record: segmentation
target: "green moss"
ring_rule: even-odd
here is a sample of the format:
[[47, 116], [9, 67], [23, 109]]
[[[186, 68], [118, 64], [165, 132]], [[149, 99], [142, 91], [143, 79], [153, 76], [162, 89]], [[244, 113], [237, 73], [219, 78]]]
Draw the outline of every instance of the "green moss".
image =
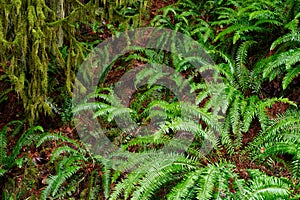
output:
[[[87, 50], [75, 39], [75, 28], [73, 25], [75, 22], [88, 24], [93, 22], [108, 15], [110, 21], [119, 20], [124, 23], [128, 23], [128, 19], [123, 19], [115, 13], [113, 7], [117, 5], [125, 8], [138, 0], [106, 1], [91, 1], [86, 4], [82, 4], [79, 0], [56, 1], [51, 1], [46, 4], [45, 0], [29, 0], [25, 1], [19, 0], [9, 1], [0, 0], [1, 4], [0, 11], [1, 18], [0, 23], [0, 45], [1, 49], [0, 58], [0, 63], [10, 62], [10, 66], [5, 71], [8, 76], [14, 89], [23, 102], [24, 107], [28, 121], [33, 125], [35, 121], [39, 118], [39, 113], [43, 112], [49, 114], [51, 113], [51, 109], [46, 102], [48, 92], [48, 66], [50, 57], [56, 57], [58, 70], [62, 68], [65, 82], [64, 87], [70, 94], [72, 90], [76, 67], [83, 61]], [[68, 56], [64, 58], [58, 48], [63, 45], [65, 39], [69, 43]], [[99, 17], [99, 9], [100, 3], [105, 6]], [[134, 24], [137, 25], [138, 18], [134, 18]]]

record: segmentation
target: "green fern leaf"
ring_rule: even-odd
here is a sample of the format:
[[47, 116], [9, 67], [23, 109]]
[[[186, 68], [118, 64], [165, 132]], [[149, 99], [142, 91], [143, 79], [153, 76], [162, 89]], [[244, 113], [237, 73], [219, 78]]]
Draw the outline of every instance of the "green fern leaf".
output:
[[65, 171], [57, 176], [56, 177], [53, 181], [52, 187], [51, 188], [52, 192], [52, 196], [55, 196], [59, 190], [62, 184], [69, 178], [74, 174], [80, 169], [81, 169], [81, 166], [66, 166], [68, 168]]
[[191, 193], [193, 194], [197, 193], [196, 192], [195, 186], [197, 182], [195, 182], [199, 179], [199, 175], [201, 171], [195, 170], [197, 171], [193, 171], [187, 174], [186, 175], [183, 181], [182, 181], [174, 187], [170, 193], [168, 193], [167, 198], [167, 199], [172, 200], [178, 200], [191, 197], [192, 196]]
[[237, 64], [237, 66], [242, 67], [243, 67], [246, 62], [246, 61], [248, 54], [248, 50], [252, 45], [258, 43], [254, 41], [245, 41], [247, 42], [243, 42], [239, 47], [236, 58]]
[[268, 78], [266, 77], [270, 76], [271, 72], [278, 67], [282, 65], [286, 65], [286, 69], [290, 69], [291, 67], [291, 66], [300, 61], [300, 49], [291, 49], [291, 50], [278, 54], [280, 55], [275, 55], [273, 56], [274, 60], [268, 63], [263, 72], [263, 78]]
[[265, 174], [259, 173], [259, 175], [255, 173], [252, 172], [254, 171], [249, 171], [250, 173], [254, 178], [251, 182], [250, 188], [251, 192], [248, 196], [247, 194], [247, 199], [272, 199], [277, 198], [288, 199], [288, 198], [290, 194], [290, 188], [289, 190], [290, 185], [286, 183], [286, 180], [275, 177], [266, 176]]
[[290, 33], [278, 38], [278, 39], [273, 42], [270, 48], [270, 50], [273, 50], [278, 46], [283, 43], [290, 42], [300, 42], [300, 33], [298, 32], [294, 32]]
[[293, 80], [293, 79], [299, 75], [300, 71], [300, 65], [297, 66], [291, 69], [288, 69], [288, 73], [284, 76], [282, 83], [282, 88], [285, 90], [288, 86]]
[[7, 145], [7, 127], [4, 127], [0, 132], [0, 165], [2, 169], [2, 166], [6, 164], [5, 162], [7, 155], [7, 147], [6, 149]]

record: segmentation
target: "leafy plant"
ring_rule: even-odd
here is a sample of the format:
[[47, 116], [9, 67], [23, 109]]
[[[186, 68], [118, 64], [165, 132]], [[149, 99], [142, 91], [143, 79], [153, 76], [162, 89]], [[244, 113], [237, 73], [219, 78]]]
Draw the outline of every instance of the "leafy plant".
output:
[[[188, 157], [184, 155], [162, 155], [150, 160], [151, 150], [156, 146], [149, 146], [139, 151], [141, 155], [146, 154], [132, 166], [139, 166], [116, 186], [110, 198], [115, 199], [122, 197], [126, 199], [151, 199], [163, 192], [167, 198], [174, 199], [219, 199], [224, 198], [257, 199], [292, 198], [296, 199], [299, 195], [291, 187], [297, 190], [298, 186], [291, 186], [299, 181], [298, 172], [299, 168], [298, 147], [298, 119], [294, 118], [298, 114], [287, 114], [274, 121], [267, 110], [277, 103], [291, 104], [296, 107], [295, 103], [286, 98], [278, 97], [264, 98], [262, 94], [262, 84], [266, 79], [273, 80], [279, 72], [275, 69], [284, 64], [289, 68], [298, 62], [296, 49], [289, 54], [285, 52], [285, 48], [290, 48], [288, 44], [277, 50], [279, 52], [283, 51], [281, 57], [273, 53], [275, 47], [285, 42], [292, 41], [297, 41], [297, 33], [287, 35], [280, 38], [280, 34], [283, 27], [292, 20], [288, 26], [292, 30], [298, 30], [295, 26], [298, 22], [292, 13], [295, 1], [288, 1], [285, 7], [282, 2], [260, 1], [251, 2], [245, 1], [209, 1], [205, 3], [185, 0], [162, 9], [163, 14], [156, 17], [151, 23], [156, 26], [167, 27], [195, 37], [213, 57], [218, 64], [214, 66], [206, 66], [200, 70], [213, 69], [220, 73], [218, 79], [223, 81], [223, 96], [215, 97], [211, 95], [211, 89], [201, 81], [195, 81], [195, 73], [191, 73], [190, 80], [194, 91], [197, 91], [197, 102], [202, 106], [201, 111], [210, 110], [214, 106], [226, 113], [222, 129], [220, 129], [220, 138], [213, 143], [216, 150], [205, 156], [197, 149], [202, 146], [200, 141], [196, 139], [191, 145], [187, 153]], [[250, 153], [256, 161], [270, 157], [278, 159], [275, 155], [290, 155], [292, 159], [287, 161], [280, 159], [294, 175], [293, 179], [281, 178], [267, 175], [261, 171], [248, 168], [233, 170], [241, 165], [241, 159], [245, 161]], [[151, 137], [140, 137], [134, 138], [123, 146], [124, 148], [144, 146], [150, 144], [165, 145], [168, 139], [156, 135], [159, 131]], [[183, 130], [192, 132], [196, 134], [202, 132], [197, 123], [190, 126], [192, 120], [188, 117], [189, 123], [182, 125], [183, 120], [172, 121], [161, 128], [162, 132]], [[256, 119], [258, 120], [261, 131], [254, 140], [245, 146], [242, 138], [246, 138]], [[186, 60], [179, 62], [174, 56], [171, 62], [176, 70], [185, 69], [180, 66], [189, 66]], [[141, 81], [153, 74], [149, 70], [141, 71]], [[168, 104], [154, 101], [151, 105], [162, 106], [166, 112]], [[149, 61], [146, 54], [140, 55], [133, 56], [142, 61]], [[261, 38], [266, 38], [267, 33], [279, 31], [261, 43]], [[289, 83], [297, 74], [295, 69], [293, 76], [288, 81], [288, 73], [283, 83]], [[203, 10], [205, 6], [211, 7], [209, 18]], [[151, 62], [157, 63], [159, 56], [153, 57]], [[192, 116], [198, 109], [193, 107]], [[208, 121], [204, 121], [207, 126], [212, 124]], [[155, 143], [151, 143], [152, 138], [157, 139]], [[176, 113], [176, 109], [172, 108], [171, 112]], [[234, 158], [236, 154], [243, 158]], [[240, 170], [244, 171], [246, 175], [242, 175]], [[226, 161], [221, 161], [225, 155]], [[159, 78], [160, 72], [155, 74]], [[288, 132], [281, 132], [287, 128]], [[202, 165], [208, 161], [212, 163]], [[284, 16], [277, 15], [282, 12]], [[157, 111], [156, 115], [162, 115]], [[182, 118], [176, 116], [176, 120]], [[186, 67], [188, 72], [191, 68]]]
[[124, 199], [151, 199], [158, 194], [159, 190], [163, 188], [165, 189], [167, 199], [227, 199], [235, 198], [246, 199], [261, 199], [284, 198], [288, 198], [292, 192], [290, 189], [291, 183], [284, 178], [270, 177], [257, 170], [247, 170], [248, 178], [247, 182], [238, 175], [234, 170], [235, 166], [223, 161], [205, 166], [201, 165], [198, 161], [191, 158], [178, 157], [163, 155], [149, 160], [143, 159], [142, 165], [116, 185], [115, 189], [110, 197], [111, 200], [120, 198], [121, 194], [124, 194]]
[[9, 126], [14, 125], [15, 125], [14, 131], [10, 135], [10, 137], [16, 137], [17, 134], [22, 130], [23, 126], [23, 122], [21, 121], [12, 121], [4, 126], [1, 131], [0, 134], [1, 139], [0, 154], [1, 158], [0, 156], [1, 175], [3, 176], [7, 170], [8, 170], [16, 166], [20, 167], [21, 169], [24, 158], [17, 158], [17, 156], [21, 153], [21, 149], [25, 146], [29, 146], [35, 141], [36, 137], [37, 137], [36, 132], [43, 132], [43, 130], [41, 126], [36, 126], [29, 129], [24, 132], [17, 141], [12, 150], [11, 151], [10, 155], [8, 152], [7, 145], [8, 132]]
[[[67, 17], [62, 17], [56, 9], [59, 4], [41, 0], [28, 3], [29, 8], [19, 1], [3, 4], [2, 13], [5, 18], [14, 16], [9, 24], [4, 20], [0, 25], [3, 29], [1, 62], [5, 73], [1, 79], [8, 78], [14, 89], [20, 96], [25, 106], [33, 105], [25, 111], [34, 110], [30, 115], [30, 121], [39, 116], [35, 106], [42, 102], [40, 109], [55, 111], [66, 123], [72, 120], [71, 109], [79, 122], [76, 129], [87, 134], [80, 138], [82, 142], [70, 138], [61, 133], [36, 134], [44, 130], [38, 126], [25, 130], [12, 149], [9, 143], [23, 128], [23, 122], [15, 121], [5, 126], [0, 132], [0, 171], [2, 192], [1, 199], [17, 199], [26, 196], [20, 185], [15, 185], [7, 175], [16, 167], [23, 167], [27, 192], [37, 184], [31, 177], [36, 170], [26, 157], [20, 157], [21, 150], [37, 140], [36, 149], [42, 149], [50, 145], [50, 173], [43, 177], [40, 198], [35, 194], [30, 198], [55, 199], [261, 199], [299, 199], [300, 162], [299, 113], [296, 103], [287, 98], [293, 84], [297, 84], [299, 73], [299, 1], [222, 0], [210, 1], [181, 0], [164, 8], [150, 23], [156, 27], [165, 27], [193, 38], [213, 59], [216, 64], [196, 54], [200, 51], [184, 39], [175, 41], [166, 34], [161, 34], [151, 48], [131, 47], [125, 55], [115, 58], [103, 72], [97, 88], [73, 108], [69, 93], [77, 66], [98, 41], [85, 38], [89, 33], [94, 40], [99, 30], [103, 35], [107, 29], [118, 37], [119, 32], [141, 24], [141, 13], [146, 7], [147, 1], [75, 1], [69, 5]], [[112, 160], [94, 154], [98, 147], [107, 152], [107, 144], [111, 140], [119, 149], [117, 155], [110, 153]], [[106, 63], [110, 59], [110, 46], [99, 54], [99, 60]], [[55, 35], [50, 32], [57, 29], [71, 32], [69, 36]], [[265, 87], [266, 83], [276, 87], [276, 93], [269, 95]], [[85, 70], [81, 81], [88, 81], [94, 73]], [[12, 26], [11, 21], [28, 24], [24, 30], [19, 26]], [[95, 127], [89, 120], [99, 121], [101, 130], [91, 130]], [[73, 33], [86, 27], [88, 32], [76, 37]], [[120, 80], [109, 73], [121, 70]], [[170, 52], [155, 49], [163, 49], [172, 42]], [[37, 55], [31, 55], [38, 47], [44, 47]], [[35, 94], [36, 99], [25, 99], [31, 92]], [[19, 39], [18, 31], [24, 33], [25, 40]], [[21, 14], [28, 11], [29, 16], [25, 20]], [[15, 188], [16, 194], [9, 194], [9, 188]], [[0, 98], [0, 102], [7, 101], [4, 93]], [[81, 120], [85, 114], [94, 119]], [[201, 77], [205, 72], [211, 72], [209, 77]], [[87, 10], [91, 14], [79, 19]], [[24, 55], [30, 55], [29, 58], [20, 56], [16, 49]], [[39, 82], [39, 77], [46, 77], [45, 81]], [[90, 141], [90, 145], [85, 146], [83, 142]], [[84, 92], [90, 88], [78, 88]], [[99, 144], [94, 144], [95, 139], [99, 139]], [[12, 67], [7, 64], [7, 57]], [[49, 64], [48, 57], [53, 58]], [[163, 87], [171, 84], [171, 88]], [[27, 70], [28, 63], [32, 64]]]
[[[299, 62], [299, 49], [296, 44], [299, 43], [299, 33], [297, 32], [292, 32], [280, 37], [276, 40], [275, 40], [270, 48], [270, 50], [274, 50], [275, 52], [272, 56], [267, 59], [266, 62], [265, 66], [263, 70], [263, 77], [265, 78], [269, 77], [270, 81], [280, 74], [286, 73], [282, 81], [282, 89], [286, 89], [293, 79], [298, 76], [300, 71]], [[290, 44], [288, 49], [287, 50], [286, 45], [283, 44], [280, 49], [278, 46], [283, 43], [288, 43]], [[293, 42], [293, 44], [290, 43]]]
[[[20, 157], [19, 156], [22, 152], [23, 148], [29, 147], [35, 142], [38, 137], [38, 133], [43, 132], [43, 128], [40, 126], [36, 126], [24, 131], [24, 122], [20, 121], [11, 121], [2, 128], [0, 132], [0, 163], [1, 191], [0, 195], [5, 199], [13, 198], [7, 188], [13, 187], [16, 191], [15, 195], [20, 196], [26, 190], [25, 188], [20, 190], [11, 182], [15, 181], [11, 179], [8, 174], [16, 167], [21, 168], [25, 168], [26, 165], [31, 162], [29, 158], [24, 156]], [[8, 145], [8, 141], [10, 141], [14, 138], [17, 138], [16, 143], [12, 145]]]
[[[275, 119], [272, 120], [270, 124], [266, 129], [261, 131], [261, 134], [248, 146], [247, 150], [254, 159], [263, 160], [272, 157], [280, 162], [284, 163], [286, 167], [291, 168], [291, 171], [294, 176], [294, 178], [299, 179], [299, 132], [299, 120], [298, 115], [300, 111], [296, 110], [289, 109], [286, 113], [278, 115]], [[290, 155], [292, 159], [282, 159], [276, 156], [279, 155]], [[263, 153], [258, 151], [263, 148]]]
[[[104, 188], [106, 190], [110, 187], [109, 183], [103, 182], [103, 187], [99, 187], [99, 184], [101, 184], [101, 180], [99, 176], [107, 169], [102, 166], [102, 161], [101, 157], [94, 156], [79, 143], [67, 137], [63, 136], [59, 134], [55, 134], [45, 133], [39, 137], [37, 147], [41, 146], [43, 143], [56, 141], [61, 144], [53, 151], [50, 159], [50, 163], [55, 163], [55, 172], [48, 177], [46, 181], [47, 185], [42, 192], [41, 197], [43, 199], [53, 198], [54, 199], [64, 199], [68, 197], [76, 196], [76, 195], [81, 197], [79, 198], [98, 199], [98, 195], [102, 195], [100, 189]], [[84, 186], [86, 186], [86, 189], [79, 192], [79, 189]], [[104, 180], [105, 175], [103, 175]], [[105, 193], [106, 197], [108, 195]]]

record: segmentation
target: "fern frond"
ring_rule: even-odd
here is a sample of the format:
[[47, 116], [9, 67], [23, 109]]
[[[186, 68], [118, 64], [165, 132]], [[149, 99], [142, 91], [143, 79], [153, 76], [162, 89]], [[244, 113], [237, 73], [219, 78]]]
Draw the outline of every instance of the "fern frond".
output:
[[260, 20], [255, 23], [255, 27], [256, 26], [267, 23], [268, 24], [270, 24], [274, 26], [276, 25], [277, 26], [281, 26], [282, 24], [283, 23], [276, 20], [266, 19], [264, 20]]
[[172, 180], [177, 180], [179, 174], [190, 170], [195, 169], [195, 163], [193, 160], [184, 158], [179, 155], [165, 154], [155, 154], [154, 153], [155, 157], [144, 157], [144, 162], [139, 162], [140, 166], [135, 170], [131, 173], [128, 176], [122, 183], [116, 185], [117, 190], [112, 194], [113, 199], [117, 199], [117, 195], [120, 195], [122, 191], [119, 189], [125, 190], [125, 198], [126, 200], [134, 189], [131, 199], [149, 199], [158, 188], [161, 185]]
[[52, 152], [52, 154], [50, 160], [51, 163], [57, 159], [58, 159], [59, 155], [65, 153], [70, 153], [72, 154], [77, 153], [77, 150], [74, 149], [68, 146], [62, 146], [57, 148]]
[[214, 180], [216, 176], [216, 172], [217, 172], [215, 168], [214, 167], [209, 165], [205, 170], [204, 169], [201, 175], [200, 180], [196, 181], [198, 182], [198, 186], [199, 188], [197, 192], [197, 199], [209, 199], [211, 198], [213, 194], [214, 184]]
[[57, 141], [61, 140], [63, 142], [68, 142], [73, 145], [81, 151], [84, 151], [81, 147], [76, 141], [64, 136], [56, 134], [52, 134], [47, 132], [43, 134], [38, 137], [36, 147], [38, 147], [42, 145], [44, 143], [50, 141]]
[[[129, 114], [137, 115], [137, 114], [133, 109], [127, 108], [112, 108], [114, 109], [110, 109], [110, 111], [108, 113], [108, 121], [110, 122], [118, 117], [118, 118], [121, 117], [121, 118], [126, 119], [127, 116], [131, 116]], [[98, 112], [97, 110], [97, 112], [96, 115]]]
[[[284, 153], [289, 154], [294, 156], [293, 160], [297, 160], [299, 144], [300, 142], [299, 136], [300, 126], [300, 121], [298, 117], [299, 112], [291, 111], [287, 110], [285, 114], [280, 115], [275, 119], [269, 121], [268, 126], [264, 128], [262, 132], [250, 143], [246, 149], [254, 159], [265, 159], [268, 155], [270, 156]], [[258, 150], [262, 148], [266, 151], [262, 154]]]
[[230, 26], [218, 34], [214, 40], [214, 42], [215, 42], [224, 38], [225, 38], [225, 36], [229, 34], [234, 33], [233, 40], [233, 44], [234, 44], [240, 39], [242, 34], [245, 33], [249, 32], [256, 31], [258, 32], [262, 30], [261, 28], [257, 26], [245, 25], [234, 25]]
[[41, 196], [42, 200], [46, 200], [50, 194], [51, 190], [52, 190], [54, 181], [58, 178], [58, 175], [51, 175], [47, 178], [46, 182], [47, 184], [47, 187], [42, 191]]
[[3, 127], [0, 132], [0, 165], [2, 169], [2, 166], [6, 164], [5, 162], [7, 155], [7, 127]]
[[[280, 26], [284, 23], [280, 22], [283, 21], [282, 17], [273, 12], [269, 10], [259, 10], [252, 12], [249, 16], [249, 20], [252, 20], [256, 19], [257, 21], [255, 23], [256, 26], [266, 23], [278, 26]], [[280, 20], [282, 21], [279, 21]]]
[[65, 186], [63, 185], [61, 186], [59, 190], [55, 196], [53, 196], [53, 199], [66, 199], [68, 197], [72, 196], [72, 194], [74, 194], [78, 188], [79, 183], [77, 179], [71, 180], [69, 178], [68, 183], [69, 184]]
[[[269, 77], [272, 71], [278, 67], [282, 66], [280, 65], [285, 65], [287, 70], [291, 68], [291, 66], [300, 61], [300, 50], [298, 49], [292, 49], [288, 51], [281, 53], [278, 55], [274, 55], [274, 60], [267, 64], [263, 72], [263, 78], [265, 78]], [[271, 82], [272, 79], [269, 78]]]
[[292, 168], [293, 168], [292, 172], [293, 176], [299, 180], [300, 178], [300, 159], [298, 159], [300, 158], [296, 159], [293, 161], [292, 162]]
[[279, 142], [280, 143], [277, 143], [273, 146], [270, 147], [265, 150], [264, 155], [265, 156], [269, 156], [279, 154], [287, 154], [292, 155], [296, 157], [300, 157], [300, 144], [295, 144]]
[[72, 111], [72, 112], [76, 114], [77, 113], [87, 110], [95, 110], [99, 108], [100, 106], [100, 105], [94, 102], [89, 102], [87, 103], [82, 103], [75, 107]]
[[18, 140], [12, 151], [12, 152], [11, 156], [14, 160], [20, 152], [23, 146], [29, 146], [34, 142], [38, 140], [39, 136], [40, 135], [35, 132], [44, 132], [43, 128], [40, 126], [35, 126], [25, 131]]
[[168, 193], [167, 198], [168, 199], [172, 200], [175, 199], [192, 198], [196, 192], [195, 186], [197, 182], [196, 182], [199, 177], [200, 172], [197, 170], [195, 171], [189, 172], [189, 173], [185, 175], [184, 180], [182, 181], [174, 187], [170, 193]]
[[273, 50], [280, 45], [284, 43], [291, 42], [300, 42], [300, 33], [298, 32], [292, 32], [290, 33], [285, 35], [281, 37], [280, 37], [273, 42], [270, 48], [270, 50]]
[[298, 65], [293, 68], [291, 68], [287, 70], [287, 74], [284, 77], [282, 83], [282, 88], [285, 89], [288, 87], [288, 86], [293, 80], [295, 78], [300, 74], [300, 65]]
[[182, 172], [182, 168], [181, 165], [177, 165], [177, 163], [172, 163], [166, 162], [156, 163], [147, 173], [143, 179], [139, 181], [139, 186], [132, 194], [132, 200], [146, 200], [150, 198], [154, 193], [156, 191], [163, 185], [168, 182], [172, 180], [172, 181], [176, 180], [176, 177], [175, 173]]
[[256, 104], [259, 100], [259, 98], [255, 95], [253, 95], [249, 98], [247, 107], [245, 109], [245, 113], [243, 115], [243, 125], [242, 130], [243, 132], [247, 132], [249, 130], [251, 123], [253, 120], [255, 116], [257, 110]]
[[251, 193], [247, 195], [247, 199], [271, 199], [278, 198], [287, 199], [291, 193], [289, 187], [290, 189], [290, 185], [286, 182], [286, 180], [275, 177], [271, 177], [264, 174], [260, 172], [253, 170], [249, 171], [250, 175], [254, 178], [252, 179], [250, 187]]
[[214, 40], [214, 32], [213, 30], [207, 22], [201, 19], [196, 23], [198, 24], [191, 32], [191, 36], [197, 36], [198, 39], [203, 41], [203, 43], [205, 43], [210, 39]]
[[157, 133], [154, 134], [149, 136], [141, 136], [134, 138], [130, 141], [122, 146], [123, 149], [126, 149], [131, 146], [138, 146], [140, 147], [149, 146], [150, 144], [155, 145], [164, 145], [169, 143], [170, 139], [170, 138], [165, 135]]
[[111, 187], [110, 189], [111, 181], [111, 170], [105, 166], [103, 168], [103, 172], [104, 172], [102, 176], [102, 181], [104, 192], [105, 197], [108, 199], [110, 193]]
[[51, 194], [51, 196], [55, 196], [59, 190], [62, 184], [73, 175], [82, 167], [78, 166], [68, 166], [66, 170], [64, 172], [54, 176], [49, 176], [51, 177], [46, 180], [47, 184], [48, 184], [46, 188], [42, 193], [42, 199], [46, 199], [45, 200], [48, 198], [49, 194]]
[[246, 61], [248, 54], [248, 50], [252, 45], [258, 43], [254, 41], [249, 40], [251, 41], [249, 41], [243, 42], [239, 47], [236, 58], [237, 64], [238, 65], [236, 66], [243, 67], [246, 62]]

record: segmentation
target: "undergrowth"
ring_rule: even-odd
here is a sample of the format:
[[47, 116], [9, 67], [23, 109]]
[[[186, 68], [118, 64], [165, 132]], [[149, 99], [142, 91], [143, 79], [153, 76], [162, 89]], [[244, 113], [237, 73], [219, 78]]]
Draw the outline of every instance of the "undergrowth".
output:
[[[278, 1], [243, 0], [217, 1], [180, 0], [175, 4], [163, 7], [150, 23], [153, 27], [168, 28], [175, 32], [180, 32], [192, 38], [209, 54], [215, 64], [210, 65], [196, 56], [185, 56], [172, 52], [134, 47], [128, 53], [113, 61], [96, 89], [74, 107], [66, 97], [62, 105], [58, 106], [48, 101], [66, 123], [82, 118], [82, 113], [92, 113], [91, 118], [99, 123], [101, 131], [100, 137], [88, 121], [82, 121], [74, 128], [88, 134], [80, 141], [68, 130], [69, 135], [58, 131], [44, 132], [41, 126], [25, 127], [22, 122], [16, 121], [3, 127], [0, 132], [0, 170], [2, 193], [0, 194], [3, 199], [19, 199], [25, 196], [29, 198], [29, 192], [21, 189], [20, 185], [11, 183], [16, 181], [13, 177], [15, 169], [24, 168], [30, 178], [34, 170], [28, 171], [29, 167], [39, 168], [40, 164], [28, 154], [24, 157], [23, 149], [48, 149], [44, 165], [51, 166], [41, 185], [33, 181], [30, 187], [42, 190], [35, 195], [42, 199], [146, 199], [300, 199], [300, 136], [299, 102], [290, 95], [299, 95], [293, 87], [297, 85], [300, 71], [299, 58], [299, 14], [300, 2], [296, 0]], [[108, 155], [97, 155], [94, 148], [100, 147], [99, 151], [108, 150], [108, 143], [119, 149]], [[180, 48], [185, 53], [194, 51], [183, 41], [177, 41], [173, 48]], [[167, 79], [174, 88], [180, 88], [179, 92], [168, 89], [161, 83]], [[183, 90], [193, 97], [192, 101], [187, 101], [179, 95]], [[162, 66], [168, 66], [183, 76], [173, 76]], [[275, 84], [276, 92], [266, 91], [265, 84]], [[211, 82], [200, 75], [206, 71], [212, 72]], [[91, 145], [107, 136], [110, 140], [103, 140], [102, 147]], [[164, 46], [166, 41], [163, 35], [155, 46]], [[127, 72], [136, 76], [118, 81]], [[129, 7], [115, 12], [136, 12]], [[54, 62], [49, 65], [51, 73], [56, 74]], [[193, 63], [203, 63], [200, 69], [193, 68]], [[152, 64], [151, 68], [138, 67], [143, 64]], [[123, 86], [131, 84], [128, 91], [123, 90]], [[17, 194], [8, 194], [11, 189], [16, 189]], [[120, 73], [115, 65], [122, 65]], [[16, 137], [14, 145], [8, 143]], [[6, 101], [1, 95], [0, 101]], [[114, 73], [119, 77], [112, 77]]]

